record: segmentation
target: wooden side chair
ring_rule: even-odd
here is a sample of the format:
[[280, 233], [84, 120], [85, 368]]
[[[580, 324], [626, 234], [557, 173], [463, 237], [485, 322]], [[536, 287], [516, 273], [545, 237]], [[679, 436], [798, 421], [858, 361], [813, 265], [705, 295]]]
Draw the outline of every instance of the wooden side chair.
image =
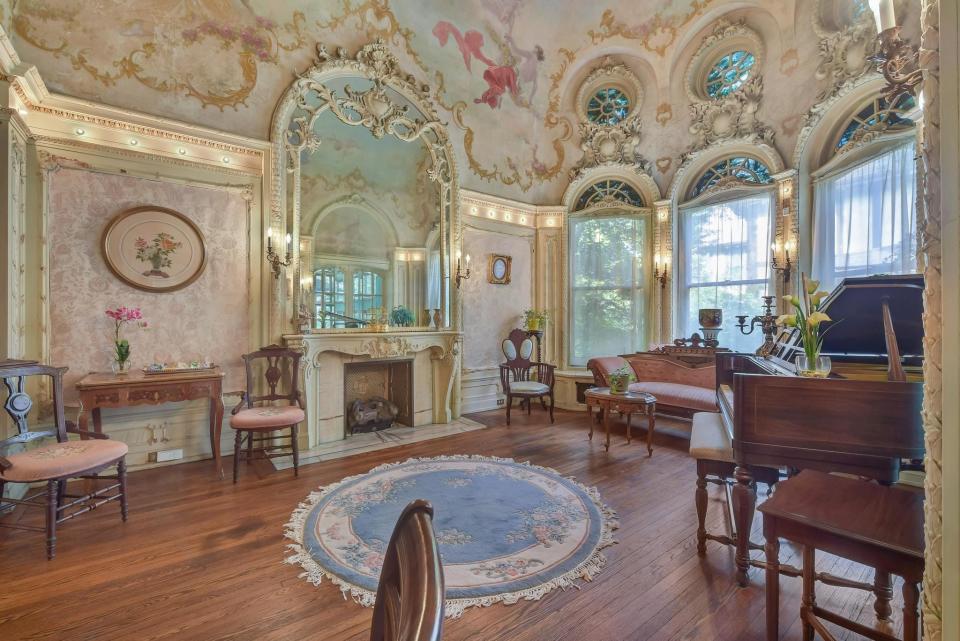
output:
[[[301, 355], [298, 351], [275, 345], [271, 345], [243, 356], [246, 372], [246, 390], [237, 406], [231, 412], [230, 426], [235, 432], [233, 471], [233, 483], [237, 482], [240, 458], [244, 458], [249, 463], [257, 452], [266, 460], [292, 454], [294, 473], [298, 477], [299, 454], [298, 443], [299, 424], [305, 420], [302, 397], [299, 388], [299, 366]], [[285, 370], [289, 372], [291, 381], [289, 391], [285, 394], [276, 391]], [[257, 396], [257, 378], [256, 369], [262, 366], [266, 393]], [[290, 438], [289, 449], [276, 441], [285, 438]], [[290, 429], [289, 436], [277, 436], [274, 432]], [[288, 405], [274, 405], [275, 401], [287, 401]]]
[[[514, 396], [526, 404], [528, 415], [530, 412], [533, 399], [539, 398], [544, 409], [547, 409], [544, 398], [549, 396], [550, 402], [549, 411], [551, 424], [554, 422], [554, 365], [531, 361], [531, 357], [535, 344], [523, 329], [514, 329], [502, 343], [501, 347], [507, 362], [500, 365], [500, 375], [502, 388], [507, 397], [506, 402], [506, 413], [507, 425], [510, 425], [511, 410]], [[532, 373], [536, 373], [536, 381], [531, 378]]]
[[[79, 430], [64, 418], [62, 377], [68, 368], [42, 365], [34, 361], [9, 361], [0, 361], [0, 375], [6, 391], [4, 408], [15, 424], [18, 434], [0, 442], [0, 452], [15, 444], [25, 444], [47, 437], [55, 437], [55, 442], [0, 457], [0, 503], [5, 483], [45, 483], [45, 488], [19, 499], [6, 498], [7, 502], [17, 505], [44, 508], [46, 516], [45, 527], [0, 522], [1, 527], [46, 532], [47, 559], [53, 559], [55, 555], [57, 525], [112, 501], [119, 500], [122, 520], [127, 521], [126, 474], [125, 456], [129, 450], [125, 443], [108, 439], [107, 435]], [[31, 431], [26, 423], [33, 405], [33, 400], [25, 389], [28, 377], [49, 377], [52, 390], [54, 431]], [[87, 494], [66, 494], [67, 480], [76, 478], [113, 481]], [[99, 471], [116, 466], [116, 475], [100, 476]], [[68, 434], [77, 434], [84, 440], [68, 440]]]
[[423, 500], [416, 500], [407, 505], [397, 522], [386, 551], [380, 576], [374, 609], [370, 641], [437, 641], [441, 640], [445, 592], [442, 564], [432, 524], [433, 510], [430, 504]]

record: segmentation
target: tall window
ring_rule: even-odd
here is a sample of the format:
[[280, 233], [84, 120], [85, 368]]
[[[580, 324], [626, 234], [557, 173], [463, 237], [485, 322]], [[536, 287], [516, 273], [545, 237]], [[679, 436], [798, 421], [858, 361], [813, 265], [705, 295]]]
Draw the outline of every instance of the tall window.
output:
[[736, 350], [752, 352], [759, 345], [757, 335], [743, 336], [735, 327], [737, 315], [754, 315], [762, 302], [761, 297], [770, 291], [768, 249], [771, 239], [773, 202], [771, 194], [765, 192], [735, 200], [685, 209], [679, 216], [681, 258], [680, 262], [679, 321], [684, 337], [699, 331], [698, 310], [702, 308], [719, 308], [723, 310], [724, 330], [720, 335], [720, 345]]
[[828, 288], [837, 285], [843, 278], [884, 273], [897, 274], [917, 271], [915, 144], [911, 141], [858, 164], [822, 178], [815, 184], [816, 202], [814, 228], [813, 272]]
[[371, 318], [371, 313], [379, 311], [383, 306], [383, 277], [379, 273], [371, 271], [354, 271], [353, 276], [353, 298], [352, 314], [355, 318], [366, 320]]
[[583, 366], [590, 357], [602, 354], [623, 354], [645, 349], [646, 274], [648, 229], [646, 219], [639, 214], [624, 213], [592, 217], [571, 217], [569, 236], [571, 284], [570, 364]]
[[345, 280], [343, 270], [336, 267], [323, 267], [316, 270], [314, 274], [315, 304], [315, 315], [317, 326], [326, 328], [335, 327], [344, 327], [343, 318], [336, 318], [346, 314]]

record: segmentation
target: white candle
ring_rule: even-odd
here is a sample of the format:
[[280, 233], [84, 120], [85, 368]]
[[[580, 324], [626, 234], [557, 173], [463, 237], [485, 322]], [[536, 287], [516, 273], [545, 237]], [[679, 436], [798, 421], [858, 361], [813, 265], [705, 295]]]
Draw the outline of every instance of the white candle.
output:
[[876, 19], [878, 32], [881, 32], [896, 26], [896, 20], [893, 0], [870, 0], [869, 5]]

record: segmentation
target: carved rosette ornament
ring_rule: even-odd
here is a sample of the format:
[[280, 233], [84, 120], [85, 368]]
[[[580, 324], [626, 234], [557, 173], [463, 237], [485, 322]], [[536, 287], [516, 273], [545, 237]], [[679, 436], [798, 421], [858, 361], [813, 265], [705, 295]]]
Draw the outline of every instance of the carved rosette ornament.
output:
[[630, 119], [609, 127], [589, 122], [580, 124], [582, 159], [570, 170], [570, 181], [576, 180], [584, 170], [607, 165], [630, 165], [639, 173], [650, 174], [652, 164], [640, 154], [639, 147], [641, 136], [641, 122], [636, 119]]

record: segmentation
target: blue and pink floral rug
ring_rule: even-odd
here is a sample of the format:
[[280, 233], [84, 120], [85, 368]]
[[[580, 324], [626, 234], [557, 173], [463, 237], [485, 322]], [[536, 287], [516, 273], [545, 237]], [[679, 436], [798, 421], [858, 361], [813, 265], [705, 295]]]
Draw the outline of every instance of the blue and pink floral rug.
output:
[[512, 460], [475, 456], [451, 456], [390, 463], [314, 492], [294, 512], [285, 532], [294, 553], [286, 562], [303, 566], [303, 576], [316, 585], [326, 576], [362, 605], [373, 606], [384, 552], [395, 523], [404, 507], [414, 499], [428, 499], [434, 507], [434, 526], [444, 567], [447, 616], [459, 616], [467, 607], [488, 605], [498, 602], [510, 604], [522, 599], [537, 600], [553, 589], [574, 586], [579, 578], [589, 580], [605, 565], [602, 550], [613, 543], [612, 531], [617, 527], [616, 514], [602, 503], [598, 492], [548, 469]]

